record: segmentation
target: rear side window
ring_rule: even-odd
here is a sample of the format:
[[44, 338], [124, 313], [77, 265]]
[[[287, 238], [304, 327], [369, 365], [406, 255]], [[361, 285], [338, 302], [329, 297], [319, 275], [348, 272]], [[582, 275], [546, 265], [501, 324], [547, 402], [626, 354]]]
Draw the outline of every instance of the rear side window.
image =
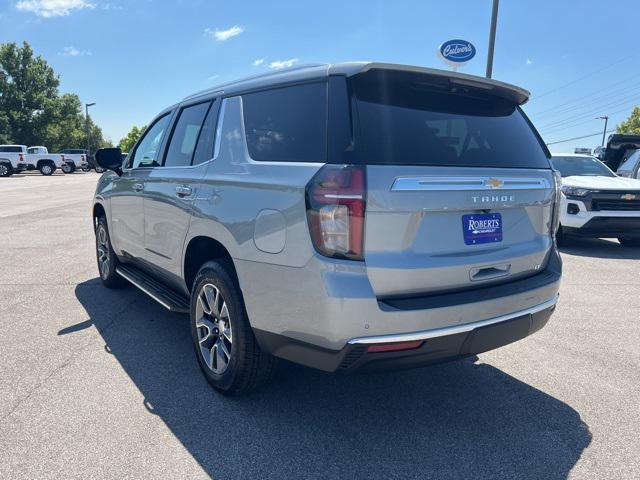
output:
[[636, 150], [634, 153], [629, 156], [627, 160], [622, 163], [622, 164], [618, 169], [618, 171], [628, 172], [632, 172], [635, 168], [637, 163], [640, 158], [640, 150]]
[[353, 77], [350, 83], [350, 97], [354, 122], [353, 142], [347, 160], [351, 163], [484, 167], [551, 168], [540, 141], [519, 108], [508, 101], [471, 88], [431, 85], [423, 75], [404, 72], [391, 72], [377, 73], [373, 72]]
[[262, 161], [306, 162], [322, 162], [326, 161], [327, 99], [327, 87], [325, 82], [280, 88], [242, 95], [244, 120], [248, 151], [253, 160]]
[[216, 107], [217, 103], [214, 102], [213, 106], [210, 108], [201, 130], [196, 148], [194, 154], [192, 165], [198, 165], [207, 161], [213, 157], [213, 151], [216, 132], [217, 107]]
[[0, 147], [0, 152], [9, 153], [19, 153], [23, 151], [21, 147], [15, 146], [4, 146]]
[[212, 102], [207, 102], [187, 107], [182, 109], [177, 120], [167, 151], [165, 159], [164, 166], [190, 166], [199, 137], [205, 117]]

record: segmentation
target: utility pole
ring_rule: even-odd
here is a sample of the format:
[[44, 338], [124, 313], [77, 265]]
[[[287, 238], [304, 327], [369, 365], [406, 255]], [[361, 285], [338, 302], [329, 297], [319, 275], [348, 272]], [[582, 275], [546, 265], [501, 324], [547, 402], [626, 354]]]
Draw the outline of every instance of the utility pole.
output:
[[488, 52], [486, 70], [486, 77], [491, 78], [492, 76], [493, 62], [496, 32], [498, 11], [499, 4], [499, 0], [493, 0], [492, 14], [491, 21], [490, 34]]
[[605, 146], [605, 138], [607, 130], [608, 118], [610, 117], [606, 116], [599, 116], [601, 117], [596, 117], [596, 119], [601, 119], [605, 120], [603, 133], [601, 146]]
[[85, 115], [86, 131], [87, 153], [87, 161], [89, 161], [90, 151], [90, 133], [89, 112], [89, 107], [96, 105], [96, 103], [86, 103], [85, 105], [86, 117]]

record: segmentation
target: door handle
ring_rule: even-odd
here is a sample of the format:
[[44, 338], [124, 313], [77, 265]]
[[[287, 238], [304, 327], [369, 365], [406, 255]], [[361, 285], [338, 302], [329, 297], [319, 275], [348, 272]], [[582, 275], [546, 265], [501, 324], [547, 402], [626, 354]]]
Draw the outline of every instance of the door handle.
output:
[[175, 189], [177, 195], [181, 197], [183, 197], [188, 196], [192, 194], [192, 188], [187, 186], [182, 185], [184, 186], [177, 186]]
[[140, 192], [143, 190], [144, 186], [142, 183], [137, 183], [132, 186], [132, 189], [136, 192]]

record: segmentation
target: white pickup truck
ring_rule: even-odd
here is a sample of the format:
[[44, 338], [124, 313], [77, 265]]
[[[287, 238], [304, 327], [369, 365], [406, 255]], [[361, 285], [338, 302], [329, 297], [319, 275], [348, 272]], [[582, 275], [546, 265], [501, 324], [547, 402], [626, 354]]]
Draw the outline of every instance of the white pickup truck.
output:
[[86, 150], [80, 149], [65, 149], [60, 152], [64, 158], [64, 164], [62, 168], [63, 172], [66, 174], [75, 172], [76, 169], [80, 169], [84, 171], [90, 170], [87, 157]]
[[7, 177], [26, 168], [24, 156], [26, 152], [26, 146], [18, 145], [0, 145], [0, 177]]
[[52, 153], [49, 153], [47, 148], [43, 146], [33, 146], [27, 148], [27, 153], [25, 156], [25, 161], [27, 165], [27, 170], [39, 170], [44, 175], [50, 175], [54, 173], [56, 169], [61, 168], [64, 172], [65, 159], [64, 155]]
[[14, 173], [26, 170], [39, 170], [42, 175], [50, 175], [54, 173], [57, 168], [61, 168], [63, 164], [63, 156], [59, 154], [49, 154], [45, 147], [34, 147], [28, 148], [24, 145], [0, 145], [0, 177], [5, 176], [9, 176]]

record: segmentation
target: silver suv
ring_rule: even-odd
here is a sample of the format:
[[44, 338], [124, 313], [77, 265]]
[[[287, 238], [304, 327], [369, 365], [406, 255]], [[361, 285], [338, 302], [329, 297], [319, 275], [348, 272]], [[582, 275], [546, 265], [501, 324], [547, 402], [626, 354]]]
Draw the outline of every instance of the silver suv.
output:
[[189, 97], [158, 114], [123, 163], [118, 149], [103, 149], [95, 155], [99, 164], [110, 170], [98, 182], [93, 211], [100, 278], [108, 288], [131, 282], [171, 311], [189, 313], [195, 354], [208, 381], [222, 392], [239, 393], [256, 387], [271, 378], [277, 357], [326, 371], [345, 372], [412, 367], [469, 356], [519, 340], [544, 326], [556, 306], [562, 267], [555, 243], [559, 181], [549, 163], [549, 152], [519, 106], [528, 99], [528, 92], [517, 87], [479, 77], [417, 67], [372, 63], [303, 66], [231, 83]]

